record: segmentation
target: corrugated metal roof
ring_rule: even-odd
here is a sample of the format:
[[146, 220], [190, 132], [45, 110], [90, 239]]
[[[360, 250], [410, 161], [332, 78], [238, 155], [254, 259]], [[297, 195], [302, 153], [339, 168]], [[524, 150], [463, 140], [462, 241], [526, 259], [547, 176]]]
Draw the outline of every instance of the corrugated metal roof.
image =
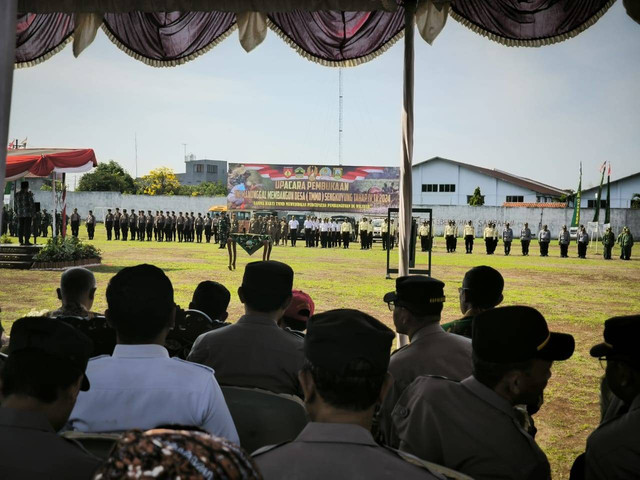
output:
[[520, 186], [544, 195], [555, 196], [559, 196], [567, 193], [567, 191], [526, 178], [495, 169], [489, 169], [440, 157], [434, 157], [412, 165], [416, 167], [429, 162], [439, 160], [453, 164], [470, 170]]

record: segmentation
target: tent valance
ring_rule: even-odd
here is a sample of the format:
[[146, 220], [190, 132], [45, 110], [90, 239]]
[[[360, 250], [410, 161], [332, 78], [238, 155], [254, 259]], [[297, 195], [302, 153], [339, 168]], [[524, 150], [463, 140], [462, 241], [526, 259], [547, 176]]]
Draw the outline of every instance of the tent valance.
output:
[[7, 151], [6, 168], [6, 181], [10, 181], [18, 179], [28, 174], [39, 177], [44, 177], [48, 176], [52, 173], [78, 173], [87, 171], [98, 165], [93, 149], [20, 149]]
[[[24, 13], [19, 15], [16, 36], [15, 63], [17, 67], [26, 67], [38, 64], [59, 51], [73, 38], [75, 56], [91, 43], [100, 27], [117, 46], [131, 56], [151, 66], [162, 67], [179, 65], [194, 59], [220, 43], [238, 28], [241, 45], [248, 51], [261, 44], [270, 28], [306, 59], [329, 66], [353, 66], [371, 60], [388, 49], [404, 34], [404, 2], [387, 0], [342, 2], [340, 6], [371, 7], [360, 11], [313, 11], [314, 7], [320, 8], [332, 4], [332, 0], [300, 1], [298, 10], [291, 10], [292, 3], [286, 0], [267, 1], [263, 3], [278, 8], [269, 13], [262, 11], [241, 11], [240, 5], [254, 5], [250, 0], [237, 0], [236, 8], [232, 8], [233, 1], [208, 2], [225, 8], [202, 11], [144, 11], [154, 5], [179, 6], [203, 6], [196, 0], [135, 1], [97, 0], [82, 2], [71, 0], [21, 0], [20, 8], [54, 13]], [[416, 27], [425, 40], [431, 43], [444, 26], [449, 11], [453, 18], [477, 33], [505, 45], [535, 47], [559, 42], [575, 36], [596, 22], [616, 0], [532, 0], [525, 2], [509, 0], [419, 0], [415, 17]], [[125, 4], [141, 6], [139, 11], [123, 11]], [[101, 13], [93, 11], [99, 8], [108, 9]]]

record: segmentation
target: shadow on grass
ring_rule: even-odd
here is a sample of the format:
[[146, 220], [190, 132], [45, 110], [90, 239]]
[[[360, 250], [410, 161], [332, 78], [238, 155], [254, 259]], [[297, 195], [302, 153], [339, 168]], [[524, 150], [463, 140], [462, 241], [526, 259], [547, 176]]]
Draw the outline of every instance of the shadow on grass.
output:
[[[114, 274], [127, 267], [127, 265], [120, 266], [104, 265], [92, 267], [86, 267], [90, 270], [96, 273], [112, 273]], [[189, 268], [170, 268], [160, 267], [163, 271], [163, 272], [187, 270]]]

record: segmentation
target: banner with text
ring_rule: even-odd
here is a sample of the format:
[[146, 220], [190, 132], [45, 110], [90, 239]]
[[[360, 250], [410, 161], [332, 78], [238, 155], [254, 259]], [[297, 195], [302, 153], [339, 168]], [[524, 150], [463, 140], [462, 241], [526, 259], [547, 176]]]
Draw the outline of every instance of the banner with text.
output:
[[386, 214], [387, 208], [398, 206], [400, 175], [399, 167], [335, 166], [297, 165], [233, 164], [229, 165], [228, 182], [228, 210], [237, 210], [329, 211], [368, 214]]

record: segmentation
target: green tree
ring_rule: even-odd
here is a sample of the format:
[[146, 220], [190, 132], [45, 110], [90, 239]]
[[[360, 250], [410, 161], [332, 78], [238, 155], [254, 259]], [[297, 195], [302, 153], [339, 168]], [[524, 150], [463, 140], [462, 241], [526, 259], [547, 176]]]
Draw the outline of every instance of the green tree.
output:
[[135, 193], [136, 190], [133, 178], [116, 162], [111, 160], [108, 162], [99, 164], [92, 172], [85, 174], [81, 177], [76, 190], [79, 191], [116, 191], [122, 193]]
[[226, 196], [228, 192], [227, 187], [220, 182], [204, 182], [197, 185], [181, 185], [177, 195], [201, 196]]
[[631, 201], [631, 208], [636, 209], [640, 209], [640, 193], [635, 193], [632, 198]]
[[172, 195], [179, 194], [181, 186], [173, 170], [167, 167], [160, 167], [150, 171], [149, 174], [142, 177], [136, 182], [137, 186], [138, 192], [148, 195]]
[[576, 192], [575, 191], [571, 189], [567, 189], [565, 194], [564, 194], [557, 198], [560, 202], [565, 203], [569, 203], [569, 202], [574, 200], [576, 196]]
[[480, 206], [484, 205], [484, 197], [481, 193], [480, 187], [476, 187], [473, 194], [469, 200], [468, 204], [472, 206]]

